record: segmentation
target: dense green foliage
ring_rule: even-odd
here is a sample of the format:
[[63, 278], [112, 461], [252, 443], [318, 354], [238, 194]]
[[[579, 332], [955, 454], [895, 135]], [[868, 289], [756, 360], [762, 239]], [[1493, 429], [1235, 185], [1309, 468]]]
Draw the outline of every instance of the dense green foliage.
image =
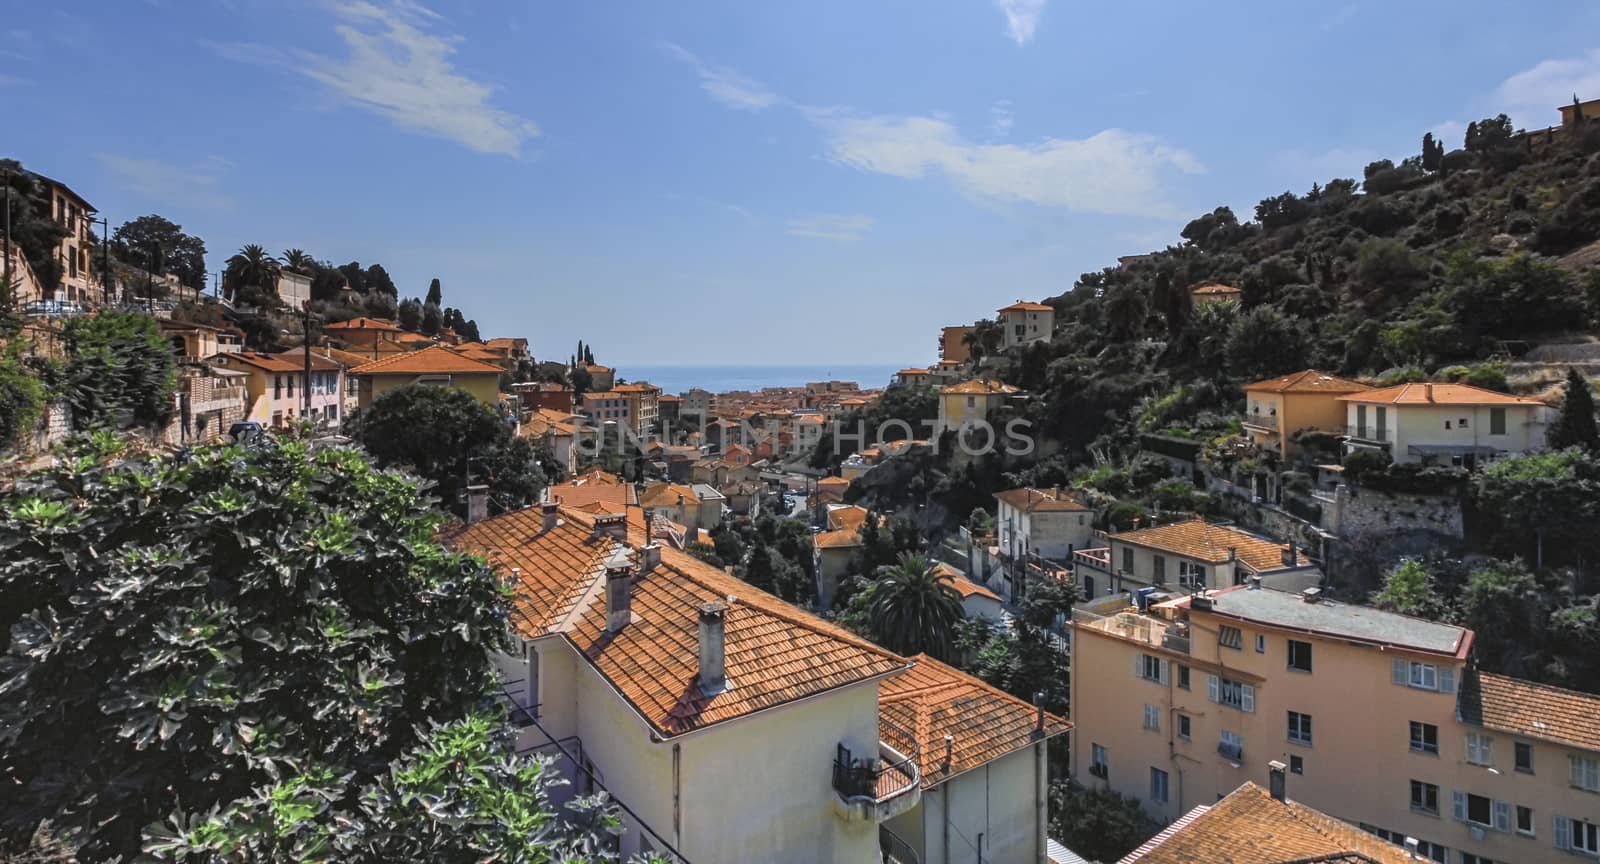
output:
[[20, 340], [14, 339], [0, 349], [0, 450], [7, 449], [18, 441], [23, 434], [33, 429], [40, 417], [45, 398], [45, 389], [41, 381], [27, 366], [23, 353], [24, 343]]
[[468, 484], [483, 483], [490, 487], [490, 512], [502, 512], [535, 503], [547, 477], [541, 461], [554, 466], [528, 438], [515, 436], [507, 420], [466, 391], [455, 387], [412, 385], [390, 390], [348, 419], [345, 430], [383, 466], [407, 467], [432, 483], [430, 491], [439, 497], [444, 507], [459, 516], [466, 515], [465, 489]]
[[1564, 449], [1570, 447], [1580, 447], [1592, 453], [1600, 450], [1600, 431], [1597, 427], [1593, 391], [1587, 380], [1574, 369], [1569, 369], [1564, 388], [1564, 398], [1561, 410], [1556, 420], [1547, 433], [1547, 445], [1553, 449]]
[[1, 198], [9, 208], [10, 241], [18, 246], [44, 291], [49, 291], [58, 286], [63, 275], [63, 267], [58, 251], [60, 242], [66, 235], [66, 228], [54, 218], [46, 187], [13, 159], [0, 159], [0, 174], [9, 177], [10, 192]]
[[73, 428], [80, 430], [101, 428], [120, 429], [135, 427], [157, 428], [166, 424], [173, 414], [172, 396], [176, 382], [173, 352], [154, 319], [131, 313], [103, 312], [99, 315], [70, 319], [63, 329], [68, 356], [61, 390], [70, 407]]
[[[504, 597], [495, 576], [477, 559], [448, 553], [432, 539], [437, 522], [411, 479], [374, 469], [359, 452], [292, 444], [260, 449], [208, 448], [181, 460], [120, 457], [108, 435], [57, 469], [21, 481], [0, 505], [0, 630], [9, 634], [9, 650], [0, 661], [0, 802], [5, 841], [23, 843], [45, 819], [89, 861], [138, 854], [147, 828], [177, 812], [185, 829], [237, 816], [295, 835], [258, 838], [263, 843], [297, 844], [301, 823], [335, 827], [364, 819], [363, 788], [409, 782], [389, 766], [428, 737], [434, 740], [400, 764], [411, 769], [449, 739], [424, 731], [477, 711], [494, 684], [486, 653], [504, 644]], [[429, 821], [413, 799], [380, 804], [415, 823]]]
[[1067, 783], [1055, 783], [1050, 786], [1050, 836], [1057, 839], [1075, 852], [1093, 861], [1117, 861], [1154, 835], [1161, 828], [1145, 815], [1137, 799], [1123, 797], [1112, 791], [1099, 788], [1090, 789]]
[[811, 554], [811, 535], [803, 523], [764, 515], [751, 522], [724, 521], [711, 531], [712, 546], [698, 551], [699, 556], [718, 567], [733, 566], [735, 575], [755, 586], [798, 605], [808, 605], [815, 595], [814, 563]]
[[952, 640], [957, 624], [963, 617], [961, 598], [955, 589], [949, 576], [941, 574], [931, 562], [917, 554], [907, 552], [901, 554], [896, 564], [883, 567], [863, 592], [868, 609], [872, 632], [879, 643], [900, 654], [926, 653], [940, 660], [950, 659]]
[[125, 222], [114, 231], [111, 240], [113, 252], [120, 261], [140, 269], [149, 269], [158, 274], [174, 276], [184, 287], [203, 292], [207, 287], [208, 276], [205, 259], [206, 247], [202, 239], [184, 232], [181, 226], [159, 215], [151, 214]]

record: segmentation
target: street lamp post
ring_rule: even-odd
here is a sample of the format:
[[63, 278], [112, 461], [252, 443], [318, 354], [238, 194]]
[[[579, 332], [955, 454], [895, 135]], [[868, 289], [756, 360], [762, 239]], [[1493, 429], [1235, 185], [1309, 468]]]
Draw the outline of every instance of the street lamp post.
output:
[[91, 224], [98, 223], [102, 225], [102, 271], [101, 275], [102, 287], [102, 306], [107, 305], [109, 301], [109, 286], [111, 279], [111, 273], [109, 265], [109, 220], [105, 217], [98, 219], [90, 219]]

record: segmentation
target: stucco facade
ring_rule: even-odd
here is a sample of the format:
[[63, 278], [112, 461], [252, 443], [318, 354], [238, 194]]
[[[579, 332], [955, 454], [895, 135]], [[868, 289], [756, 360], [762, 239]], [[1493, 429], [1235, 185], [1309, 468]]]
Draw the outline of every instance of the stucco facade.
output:
[[1347, 448], [1377, 448], [1387, 450], [1395, 462], [1407, 463], [1460, 464], [1469, 453], [1475, 460], [1492, 459], [1502, 455], [1523, 453], [1544, 447], [1549, 411], [1545, 406], [1531, 403], [1499, 405], [1434, 405], [1378, 404], [1348, 400], [1345, 404], [1349, 439]]
[[1049, 341], [1053, 336], [1054, 307], [1044, 304], [1019, 301], [1010, 306], [997, 310], [997, 318], [1003, 332], [1003, 346], [1008, 349], [1040, 341]]
[[1043, 741], [957, 776], [923, 792], [920, 805], [888, 822], [886, 827], [916, 850], [922, 864], [954, 864], [981, 860], [990, 864], [1036, 864], [1042, 860], [1040, 851], [1046, 831], [1035, 803], [1044, 799], [1047, 774]]

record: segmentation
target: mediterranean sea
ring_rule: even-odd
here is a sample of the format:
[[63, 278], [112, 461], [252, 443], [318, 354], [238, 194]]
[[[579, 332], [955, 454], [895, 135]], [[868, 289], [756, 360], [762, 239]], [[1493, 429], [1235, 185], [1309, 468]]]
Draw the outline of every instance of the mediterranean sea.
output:
[[757, 391], [764, 387], [798, 387], [810, 382], [837, 380], [856, 382], [861, 389], [881, 388], [887, 385], [902, 366], [887, 364], [785, 365], [630, 365], [618, 364], [617, 373], [619, 378], [632, 382], [647, 382], [660, 388], [666, 394], [680, 394], [688, 389], [699, 388], [715, 393], [734, 391]]

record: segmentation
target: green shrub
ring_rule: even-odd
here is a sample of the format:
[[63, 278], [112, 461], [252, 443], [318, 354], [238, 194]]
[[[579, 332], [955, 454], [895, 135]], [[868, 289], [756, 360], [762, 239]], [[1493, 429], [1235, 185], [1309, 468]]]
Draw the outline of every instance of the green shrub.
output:
[[175, 363], [171, 345], [162, 338], [155, 320], [139, 315], [124, 313], [103, 313], [95, 316], [71, 319], [64, 328], [69, 357], [65, 371], [64, 394], [70, 406], [74, 429], [153, 427], [165, 426], [173, 412], [172, 395], [176, 384]]
[[22, 340], [13, 340], [0, 355], [0, 449], [16, 443], [26, 431], [31, 430], [38, 420], [45, 401], [45, 389], [41, 381], [30, 372], [22, 356]]

